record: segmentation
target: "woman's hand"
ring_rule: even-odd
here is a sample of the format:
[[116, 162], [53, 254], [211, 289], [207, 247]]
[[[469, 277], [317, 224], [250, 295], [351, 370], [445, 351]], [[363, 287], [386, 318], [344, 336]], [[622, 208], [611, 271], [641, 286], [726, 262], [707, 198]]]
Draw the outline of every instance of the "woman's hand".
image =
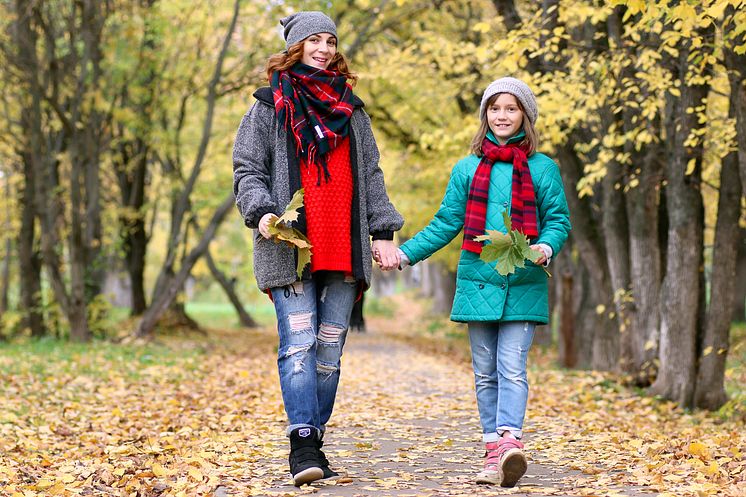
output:
[[272, 217], [276, 217], [276, 215], [271, 213], [267, 213], [260, 219], [258, 227], [260, 233], [265, 239], [269, 239], [271, 236], [269, 232], [269, 227]]
[[393, 241], [389, 240], [374, 240], [372, 244], [372, 250], [373, 258], [381, 269], [385, 271], [394, 269], [399, 267], [400, 261], [398, 251]]

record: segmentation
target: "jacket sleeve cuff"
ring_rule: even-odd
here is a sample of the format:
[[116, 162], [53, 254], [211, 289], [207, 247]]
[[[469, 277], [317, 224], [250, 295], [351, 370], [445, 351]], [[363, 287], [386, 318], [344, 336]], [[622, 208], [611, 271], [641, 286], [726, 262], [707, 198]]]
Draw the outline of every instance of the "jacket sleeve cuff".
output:
[[545, 243], [541, 243], [537, 244], [539, 247], [544, 253], [547, 259], [543, 265], [543, 266], [547, 267], [550, 263], [553, 256], [553, 250], [550, 245], [549, 245]]
[[372, 239], [375, 240], [393, 240], [394, 236], [394, 231], [390, 230], [386, 231], [387, 230], [381, 230], [383, 231], [378, 231], [371, 233]]
[[406, 253], [400, 248], [397, 248], [398, 253], [400, 258], [400, 264], [398, 269], [402, 269], [411, 263]]
[[246, 218], [245, 221], [246, 226], [250, 228], [257, 228], [259, 223], [264, 215], [270, 213], [274, 213], [275, 209], [269, 206], [258, 209], [254, 212], [252, 216]]

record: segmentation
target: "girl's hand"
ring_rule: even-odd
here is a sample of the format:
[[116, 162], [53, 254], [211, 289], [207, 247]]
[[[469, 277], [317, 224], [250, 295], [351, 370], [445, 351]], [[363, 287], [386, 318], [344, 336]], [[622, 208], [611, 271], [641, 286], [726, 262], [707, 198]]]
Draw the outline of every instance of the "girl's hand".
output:
[[381, 269], [385, 271], [394, 269], [399, 267], [400, 261], [398, 251], [392, 240], [373, 240], [372, 247], [373, 258]]
[[535, 262], [536, 265], [541, 265], [545, 264], [548, 258], [548, 255], [545, 250], [543, 246], [542, 245], [544, 244], [537, 244], [529, 246], [531, 249], [538, 252], [542, 254], [540, 258], [536, 261]]
[[260, 233], [265, 239], [269, 239], [271, 235], [270, 234], [268, 229], [270, 224], [271, 217], [276, 217], [276, 215], [271, 213], [266, 213], [260, 220], [258, 227]]

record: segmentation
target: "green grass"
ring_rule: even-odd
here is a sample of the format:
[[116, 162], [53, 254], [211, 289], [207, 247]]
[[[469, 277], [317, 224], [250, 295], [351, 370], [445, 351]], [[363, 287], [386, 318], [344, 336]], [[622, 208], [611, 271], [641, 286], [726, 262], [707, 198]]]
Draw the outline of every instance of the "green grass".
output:
[[204, 353], [201, 348], [186, 348], [172, 349], [166, 346], [151, 343], [124, 345], [102, 340], [96, 340], [83, 344], [47, 337], [40, 339], [27, 338], [7, 343], [0, 343], [0, 374], [16, 375], [29, 374], [39, 377], [63, 374], [85, 375], [100, 378], [107, 378], [112, 371], [119, 371], [128, 376], [138, 377], [141, 371], [150, 366], [162, 366], [167, 367], [178, 364], [186, 365], [186, 369], [192, 369], [196, 359]]
[[390, 299], [375, 297], [370, 294], [366, 294], [364, 302], [364, 315], [368, 315], [382, 317], [390, 318], [394, 317], [397, 309], [393, 302]]
[[[205, 328], [214, 328], [231, 329], [240, 327], [237, 314], [234, 307], [229, 303], [190, 302], [186, 304], [186, 310], [187, 314]], [[274, 322], [275, 316], [274, 305], [267, 299], [260, 303], [252, 305], [245, 305], [245, 309], [256, 321], [262, 325], [268, 325]]]

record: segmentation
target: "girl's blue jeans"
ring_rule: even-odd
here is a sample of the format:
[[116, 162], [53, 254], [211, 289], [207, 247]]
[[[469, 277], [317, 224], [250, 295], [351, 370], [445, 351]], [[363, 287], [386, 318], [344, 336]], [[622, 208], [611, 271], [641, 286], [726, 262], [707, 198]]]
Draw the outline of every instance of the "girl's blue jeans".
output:
[[271, 289], [278, 323], [279, 344], [278, 353], [278, 369], [284, 405], [289, 421], [288, 433], [296, 428], [313, 427], [322, 434], [333, 410], [340, 374], [342, 352], [358, 287], [355, 281], [346, 281], [344, 274], [339, 272], [315, 273], [312, 280], [295, 282], [295, 284]]
[[475, 376], [476, 395], [484, 442], [496, 442], [505, 431], [509, 431], [517, 438], [521, 438], [528, 396], [528, 385], [526, 365], [527, 357], [534, 335], [535, 323], [523, 321], [517, 322], [470, 322], [468, 326], [473, 368]]

